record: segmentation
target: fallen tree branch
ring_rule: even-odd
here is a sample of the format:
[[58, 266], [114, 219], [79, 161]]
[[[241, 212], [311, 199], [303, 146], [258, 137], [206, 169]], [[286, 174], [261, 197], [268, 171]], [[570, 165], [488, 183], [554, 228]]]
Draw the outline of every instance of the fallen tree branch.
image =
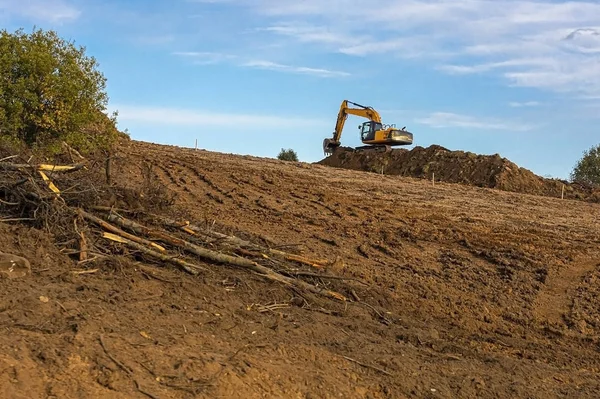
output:
[[18, 206], [21, 204], [19, 203], [14, 203], [5, 201], [1, 199], [0, 200], [0, 204], [6, 205], [9, 206]]
[[192, 235], [206, 235], [212, 238], [220, 240], [220, 242], [232, 244], [234, 246], [253, 249], [273, 255], [280, 256], [289, 261], [293, 261], [316, 268], [323, 268], [331, 263], [327, 260], [321, 260], [309, 259], [303, 256], [289, 253], [271, 248], [265, 248], [257, 244], [232, 236], [206, 229], [193, 225], [188, 222], [179, 222], [172, 219], [161, 217], [162, 216], [153, 215], [153, 217], [157, 218], [164, 224], [170, 227], [178, 228]]
[[172, 263], [178, 266], [185, 271], [193, 275], [198, 275], [200, 270], [207, 271], [207, 269], [201, 267], [187, 262], [178, 258], [172, 257], [166, 255], [152, 250], [143, 245], [115, 234], [104, 232], [102, 237], [113, 241], [129, 245], [131, 247], [138, 250], [143, 253], [163, 261]]
[[129, 375], [133, 374], [132, 370], [117, 359], [110, 353], [104, 341], [103, 335], [101, 333], [99, 336], [99, 340], [102, 347], [106, 355], [118, 366]]
[[76, 150], [70, 146], [70, 145], [63, 141], [61, 145], [63, 146], [63, 148], [67, 150], [70, 156], [72, 161], [73, 161], [73, 159], [72, 155], [74, 154], [79, 158], [82, 160], [85, 160], [85, 158]]
[[345, 356], [341, 356], [345, 359], [349, 361], [357, 364], [363, 367], [367, 368], [380, 372], [389, 376], [392, 376], [392, 374], [382, 369], [375, 366], [369, 365], [361, 362], [352, 358]]
[[54, 192], [57, 196], [60, 196], [60, 191], [48, 177], [42, 170], [38, 170], [38, 172], [44, 181], [47, 185], [50, 190]]
[[127, 239], [141, 245], [149, 247], [153, 247], [157, 249], [162, 252], [166, 252], [165, 248], [151, 241], [140, 238], [134, 235], [128, 233], [106, 222], [99, 218], [80, 209], [79, 211], [83, 217], [96, 224], [104, 229]]
[[[185, 247], [190, 247], [193, 252], [195, 245], [163, 233], [153, 229], [148, 228], [132, 220], [125, 218], [114, 212], [110, 212], [107, 218], [108, 221], [130, 230], [136, 233], [153, 237], [170, 244]], [[276, 250], [267, 249], [270, 253], [282, 256], [287, 260], [292, 261], [296, 261], [314, 267], [323, 267], [327, 261], [311, 260], [298, 255], [290, 254]], [[253, 247], [258, 249], [257, 245], [247, 241], [234, 237], [215, 232], [210, 232], [217, 238], [222, 238], [243, 247]], [[177, 226], [184, 227], [190, 227], [189, 225], [183, 226], [178, 222]], [[268, 258], [266, 254], [260, 253], [261, 257]]]
[[322, 274], [305, 272], [294, 272], [286, 271], [281, 273], [291, 276], [295, 276], [299, 277], [300, 276], [309, 277], [322, 278], [328, 280], [354, 281], [368, 286], [368, 284], [361, 280], [356, 278]]
[[0, 219], [0, 222], [12, 222], [29, 221], [34, 221], [37, 219], [33, 218], [3, 218], [5, 219]]
[[102, 212], [116, 212], [123, 213], [136, 214], [144, 211], [143, 209], [133, 210], [123, 209], [106, 206], [93, 206], [88, 208], [88, 209]]
[[0, 159], [0, 162], [2, 162], [12, 159], [19, 157], [19, 155], [10, 155], [12, 156], [8, 156], [4, 158]]
[[72, 165], [60, 165], [40, 164], [38, 165], [22, 164], [0, 163], [0, 169], [11, 170], [18, 170], [33, 169], [38, 171], [57, 172], [72, 172], [77, 171], [85, 167], [85, 163], [83, 163]]
[[128, 228], [137, 233], [146, 235], [185, 250], [202, 258], [208, 260], [218, 263], [231, 265], [252, 270], [270, 280], [297, 287], [306, 290], [310, 292], [339, 300], [346, 301], [344, 296], [336, 292], [320, 288], [300, 280], [285, 276], [276, 272], [269, 268], [245, 258], [236, 257], [201, 247], [165, 233], [148, 228], [134, 221], [129, 220], [112, 212], [107, 218], [112, 222], [125, 228]]

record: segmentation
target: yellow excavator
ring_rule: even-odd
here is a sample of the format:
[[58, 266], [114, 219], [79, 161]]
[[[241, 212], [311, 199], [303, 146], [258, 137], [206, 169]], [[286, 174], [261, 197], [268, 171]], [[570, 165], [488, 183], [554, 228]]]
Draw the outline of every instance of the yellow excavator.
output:
[[[365, 146], [357, 147], [353, 150], [375, 150], [379, 152], [390, 152], [392, 146], [405, 145], [409, 145], [413, 143], [413, 134], [405, 130], [406, 127], [399, 129], [392, 125], [386, 125], [382, 124], [380, 115], [376, 110], [371, 107], [362, 105], [346, 100], [341, 103], [333, 136], [333, 138], [326, 138], [323, 143], [323, 149], [326, 156], [331, 155], [341, 144], [340, 140], [343, 128], [348, 115], [355, 115], [369, 119], [359, 126], [362, 142]], [[351, 107], [350, 105], [357, 107], [355, 108]]]

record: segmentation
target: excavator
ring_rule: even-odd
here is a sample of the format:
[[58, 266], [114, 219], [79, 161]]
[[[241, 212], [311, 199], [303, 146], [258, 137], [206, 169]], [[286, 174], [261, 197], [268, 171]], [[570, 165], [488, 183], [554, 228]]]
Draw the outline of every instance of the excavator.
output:
[[344, 99], [341, 104], [334, 132], [332, 138], [326, 138], [323, 143], [323, 149], [326, 157], [330, 155], [341, 145], [340, 140], [346, 119], [350, 114], [366, 118], [368, 121], [362, 123], [359, 127], [362, 142], [365, 146], [356, 147], [355, 150], [374, 150], [378, 152], [390, 152], [392, 146], [405, 145], [409, 145], [413, 143], [413, 134], [405, 130], [406, 126], [399, 130], [395, 125], [386, 125], [382, 124], [380, 115], [376, 110], [369, 106], [361, 105]]

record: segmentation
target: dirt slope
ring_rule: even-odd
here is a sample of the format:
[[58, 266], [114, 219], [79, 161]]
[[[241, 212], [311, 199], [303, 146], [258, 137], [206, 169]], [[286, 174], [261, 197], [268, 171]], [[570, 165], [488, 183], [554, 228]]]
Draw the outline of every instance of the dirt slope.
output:
[[429, 179], [434, 178], [438, 181], [467, 184], [482, 187], [494, 188], [507, 191], [547, 196], [559, 198], [563, 195], [563, 184], [565, 189], [564, 196], [570, 199], [583, 199], [594, 202], [600, 202], [600, 191], [577, 184], [571, 184], [565, 181], [543, 178], [524, 168], [520, 167], [507, 159], [496, 155], [483, 155], [462, 151], [451, 151], [436, 144], [426, 148], [417, 146], [410, 150], [399, 148], [386, 154], [361, 151], [356, 151], [347, 147], [341, 147], [332, 155], [318, 162], [318, 164], [341, 168], [387, 174]]
[[[259, 236], [278, 245], [301, 245], [317, 256], [344, 261], [326, 272], [363, 281], [325, 281], [321, 282], [361, 300], [341, 303], [302, 293], [304, 301], [297, 307], [299, 293], [241, 270], [211, 264], [201, 277], [188, 276], [168, 266], [115, 259], [79, 267], [56, 247], [53, 237], [18, 224], [0, 223], [0, 250], [29, 258], [33, 273], [24, 279], [0, 279], [0, 370], [0, 396], [15, 398], [83, 397], [108, 398], [192, 398], [196, 397], [293, 398], [540, 398], [563, 397], [594, 398], [600, 389], [600, 312], [597, 301], [600, 272], [600, 209], [599, 204], [526, 195], [448, 183], [432, 184], [417, 179], [161, 146], [133, 141], [122, 147], [113, 179], [131, 187], [141, 186], [144, 165], [152, 165], [152, 176], [177, 194], [176, 203], [201, 223], [218, 225], [241, 236]], [[260, 312], [258, 305], [289, 304], [278, 310]], [[72, 274], [87, 267], [98, 270], [89, 274]]]

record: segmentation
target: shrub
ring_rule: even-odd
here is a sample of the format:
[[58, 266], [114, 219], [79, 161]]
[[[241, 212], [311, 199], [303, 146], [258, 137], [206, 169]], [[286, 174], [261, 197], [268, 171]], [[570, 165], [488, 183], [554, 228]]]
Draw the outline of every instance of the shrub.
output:
[[22, 142], [31, 147], [54, 146], [64, 141], [85, 152], [98, 148], [106, 148], [119, 135], [116, 126], [116, 114], [110, 117], [105, 114], [108, 97], [105, 91], [106, 78], [97, 69], [98, 65], [95, 58], [86, 56], [84, 47], [76, 47], [73, 43], [63, 40], [53, 31], [34, 30], [31, 34], [25, 34], [22, 29], [10, 34], [5, 30], [0, 31], [0, 135], [4, 138]]
[[295, 151], [291, 149], [284, 150], [283, 147], [277, 157], [280, 160], [289, 161], [293, 161], [297, 162], [298, 161], [298, 157]]
[[589, 149], [583, 152], [583, 156], [576, 164], [571, 173], [571, 181], [591, 185], [600, 185], [600, 143], [599, 145], [593, 146]]

